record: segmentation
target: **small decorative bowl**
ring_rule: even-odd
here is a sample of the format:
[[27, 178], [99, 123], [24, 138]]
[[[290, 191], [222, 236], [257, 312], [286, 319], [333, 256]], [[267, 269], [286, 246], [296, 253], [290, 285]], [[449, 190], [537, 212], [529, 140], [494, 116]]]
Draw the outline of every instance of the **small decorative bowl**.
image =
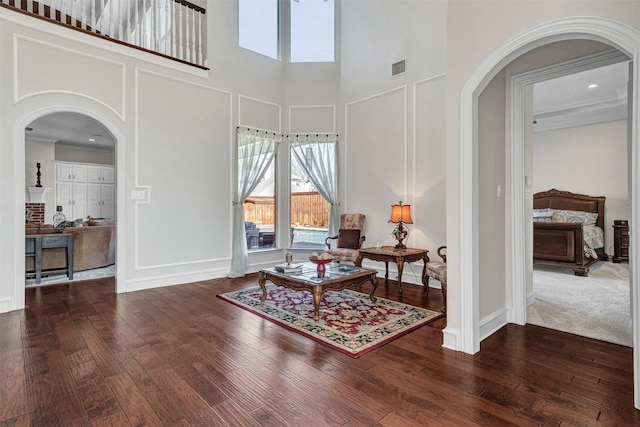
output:
[[309, 260], [313, 263], [317, 265], [317, 271], [322, 272], [320, 271], [324, 272], [326, 269], [325, 264], [326, 264], [332, 261], [332, 259], [325, 259], [310, 257]]

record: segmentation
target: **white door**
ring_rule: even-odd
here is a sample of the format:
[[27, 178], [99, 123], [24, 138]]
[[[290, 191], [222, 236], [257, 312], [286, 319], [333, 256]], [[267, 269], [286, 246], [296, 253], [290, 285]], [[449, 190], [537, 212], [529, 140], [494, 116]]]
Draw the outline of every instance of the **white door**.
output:
[[87, 215], [93, 218], [102, 218], [102, 184], [87, 184]]

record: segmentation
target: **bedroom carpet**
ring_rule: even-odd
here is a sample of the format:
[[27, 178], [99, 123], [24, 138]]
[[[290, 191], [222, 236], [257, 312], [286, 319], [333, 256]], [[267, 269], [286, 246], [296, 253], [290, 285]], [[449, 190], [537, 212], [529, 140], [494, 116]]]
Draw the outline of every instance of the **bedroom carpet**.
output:
[[628, 263], [615, 263], [605, 261], [594, 264], [591, 268], [589, 277], [575, 276], [572, 270], [547, 266], [534, 266], [533, 277], [533, 287], [535, 302], [528, 307], [527, 317], [528, 323], [591, 338], [631, 347], [632, 343], [632, 323], [630, 313], [629, 278]]

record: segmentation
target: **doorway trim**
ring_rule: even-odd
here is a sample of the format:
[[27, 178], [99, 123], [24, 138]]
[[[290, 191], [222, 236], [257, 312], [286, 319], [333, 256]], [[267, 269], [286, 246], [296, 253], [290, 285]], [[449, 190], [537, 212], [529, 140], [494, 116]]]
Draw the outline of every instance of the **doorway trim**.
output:
[[[479, 297], [480, 293], [479, 263], [478, 242], [478, 207], [474, 195], [478, 164], [474, 153], [478, 140], [478, 96], [487, 85], [510, 61], [533, 49], [557, 41], [577, 39], [595, 40], [611, 46], [627, 54], [633, 61], [633, 89], [629, 121], [631, 120], [630, 198], [629, 202], [631, 224], [637, 224], [640, 217], [640, 189], [639, 185], [640, 161], [638, 102], [640, 95], [640, 75], [638, 68], [640, 57], [640, 33], [637, 29], [610, 19], [595, 17], [576, 17], [556, 20], [539, 25], [513, 38], [490, 54], [473, 73], [462, 88], [460, 102], [461, 113], [460, 124], [460, 279], [460, 308], [461, 324], [459, 349], [472, 355], [480, 349]], [[638, 287], [633, 268], [640, 263], [640, 252], [632, 249], [640, 247], [640, 233], [631, 232], [630, 237], [630, 275], [634, 349], [640, 342], [640, 293], [632, 291]], [[640, 409], [640, 352], [633, 352], [634, 377], [634, 406]], [[524, 197], [522, 170], [512, 188], [512, 193]], [[523, 250], [518, 262], [525, 262]], [[509, 218], [508, 228], [513, 226], [513, 218]], [[513, 289], [514, 283], [506, 284]], [[512, 249], [505, 245], [505, 251]], [[513, 239], [507, 244], [514, 245]]]
[[521, 325], [526, 324], [527, 308], [527, 286], [530, 273], [527, 268], [528, 262], [533, 256], [525, 239], [527, 230], [532, 222], [527, 209], [527, 201], [532, 195], [528, 194], [524, 180], [525, 172], [525, 130], [527, 125], [524, 106], [526, 86], [545, 81], [621, 62], [627, 62], [631, 59], [619, 50], [613, 49], [572, 60], [511, 76], [511, 128], [510, 133], [511, 169], [511, 196], [510, 211], [511, 223], [513, 263], [511, 273], [511, 283], [513, 283], [512, 304], [508, 321]]
[[[115, 140], [116, 158], [116, 218], [124, 218], [124, 168], [124, 138], [115, 126], [105, 117], [92, 110], [72, 105], [52, 105], [32, 110], [22, 115], [15, 121], [13, 130], [14, 138], [14, 157], [15, 165], [20, 165], [15, 168], [14, 191], [16, 203], [16, 219], [23, 218], [26, 200], [25, 193], [26, 184], [25, 179], [25, 155], [26, 143], [25, 128], [36, 119], [53, 113], [66, 112], [76, 113], [88, 116], [96, 120], [112, 134]], [[14, 309], [23, 309], [25, 304], [25, 289], [24, 280], [25, 264], [25, 257], [20, 255], [25, 253], [24, 227], [15, 227], [16, 257], [14, 276], [15, 280], [14, 295], [14, 301], [18, 306]], [[124, 227], [119, 223], [123, 221], [116, 221], [116, 293], [126, 292], [124, 273]]]

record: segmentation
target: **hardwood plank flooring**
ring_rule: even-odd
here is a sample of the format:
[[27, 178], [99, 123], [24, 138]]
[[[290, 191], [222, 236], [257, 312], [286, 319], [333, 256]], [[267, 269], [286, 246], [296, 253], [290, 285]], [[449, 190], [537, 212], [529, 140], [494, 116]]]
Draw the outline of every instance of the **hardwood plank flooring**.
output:
[[[113, 278], [26, 289], [26, 310], [0, 314], [0, 426], [60, 426], [81, 425], [150, 426], [526, 426], [640, 426], [640, 412], [633, 407], [632, 349], [534, 326], [507, 325], [482, 343], [480, 352], [474, 356], [443, 349], [441, 331], [446, 325], [445, 318], [435, 321], [357, 359], [352, 358], [280, 327], [218, 298], [216, 294], [258, 285], [256, 273], [241, 279], [220, 279], [117, 295]], [[404, 283], [403, 302], [436, 310], [442, 306], [441, 293], [435, 289], [424, 302], [421, 287]], [[379, 285], [375, 295], [398, 301], [396, 282]]]

